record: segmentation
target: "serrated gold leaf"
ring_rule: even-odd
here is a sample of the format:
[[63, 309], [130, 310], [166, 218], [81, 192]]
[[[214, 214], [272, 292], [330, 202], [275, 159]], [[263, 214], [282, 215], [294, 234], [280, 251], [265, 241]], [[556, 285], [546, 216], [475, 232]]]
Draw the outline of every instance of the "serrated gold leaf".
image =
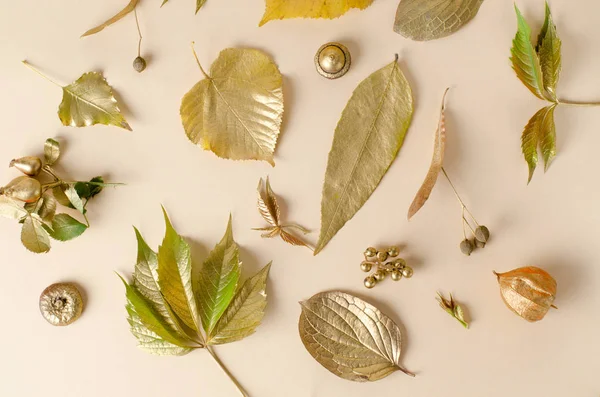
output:
[[105, 28], [109, 26], [118, 21], [130, 13], [134, 11], [139, 1], [140, 0], [131, 0], [124, 8], [115, 15], [107, 20], [101, 24], [85, 32], [81, 37], [92, 35], [101, 31]]
[[511, 49], [511, 60], [513, 69], [520, 80], [534, 95], [541, 99], [547, 99], [547, 95], [544, 88], [543, 81], [542, 72], [539, 59], [531, 42], [531, 30], [515, 3], [515, 9], [517, 17], [518, 27]]
[[272, 20], [277, 20], [293, 18], [317, 18], [334, 19], [339, 17], [351, 9], [356, 8], [361, 10], [370, 6], [373, 0], [297, 0], [293, 1], [283, 0], [265, 0], [266, 4], [265, 12], [259, 24], [261, 26]]
[[430, 167], [424, 181], [416, 195], [408, 211], [408, 219], [415, 215], [425, 203], [428, 199], [436, 183], [439, 173], [443, 166], [446, 138], [445, 113], [445, 100], [448, 89], [446, 89], [443, 97], [437, 129], [434, 138], [434, 142], [433, 155]]
[[222, 239], [210, 253], [208, 257], [204, 262], [198, 276], [198, 282], [196, 290], [199, 304], [199, 311], [204, 329], [207, 334], [211, 334], [216, 324], [231, 302], [236, 291], [241, 271], [241, 264], [239, 258], [239, 249], [233, 238], [232, 221], [230, 216], [226, 231]]
[[282, 77], [276, 65], [266, 54], [258, 50], [230, 48], [222, 51], [211, 67], [210, 74], [205, 74], [206, 79], [199, 82], [183, 97], [180, 110], [181, 118], [186, 134], [191, 141], [202, 146], [206, 150], [211, 150], [219, 157], [237, 160], [264, 160], [274, 166], [273, 155], [279, 134], [283, 112]]
[[[536, 112], [525, 127], [521, 139], [522, 143], [521, 145], [523, 154], [525, 159], [528, 164], [529, 169], [528, 184], [531, 180], [534, 172], [537, 166], [538, 160], [538, 149], [544, 140], [544, 160], [548, 166], [556, 154], [555, 139], [556, 141], [553, 117], [554, 109], [556, 105], [552, 105], [543, 108]], [[550, 113], [550, 119], [547, 121], [545, 120]]]
[[296, 246], [304, 246], [308, 248], [310, 248], [310, 246], [305, 242], [299, 238], [289, 233], [283, 229], [281, 229], [280, 234], [282, 240], [289, 244]]
[[63, 125], [77, 127], [89, 126], [97, 124], [112, 125], [126, 129], [131, 131], [131, 128], [121, 113], [111, 87], [100, 73], [94, 72], [89, 72], [83, 74], [80, 78], [70, 85], [63, 87], [63, 99], [59, 107], [58, 114]]
[[257, 190], [258, 195], [257, 204], [260, 213], [263, 218], [270, 224], [275, 227], [279, 226], [280, 211], [276, 196], [274, 194], [270, 186], [270, 182], [267, 176], [266, 186], [263, 188], [263, 179], [261, 178], [258, 185]]
[[332, 147], [329, 155], [323, 188], [321, 207], [321, 231], [314, 254], [318, 254], [345, 223], [350, 220], [369, 198], [391, 165], [402, 145], [412, 117], [413, 105], [411, 88], [395, 60], [362, 81], [354, 91], [343, 112], [335, 131]]
[[546, 172], [556, 155], [556, 131], [554, 119], [554, 111], [557, 105], [551, 105], [548, 109], [540, 128], [540, 147], [544, 163], [544, 170]]
[[550, 95], [550, 99], [556, 101], [556, 87], [558, 82], [561, 69], [561, 41], [558, 36], [556, 31], [556, 27], [552, 19], [551, 12], [548, 4], [546, 1], [545, 17], [545, 21], [539, 36], [536, 48], [540, 61], [543, 80], [543, 86]]
[[50, 249], [50, 242], [49, 235], [43, 227], [41, 218], [35, 214], [28, 214], [24, 220], [21, 233], [21, 240], [26, 249], [35, 253], [47, 253]]
[[400, 366], [401, 341], [402, 337], [399, 327], [387, 316], [375, 307], [359, 298], [343, 292], [334, 291], [319, 293], [302, 303], [302, 312], [299, 322], [300, 337], [305, 347], [312, 356], [329, 371], [342, 378], [359, 382], [380, 380], [398, 369], [409, 375], [415, 376]]
[[244, 338], [252, 334], [261, 322], [264, 315], [264, 310], [267, 304], [266, 285], [271, 263], [269, 263], [255, 275], [247, 280], [238, 291], [210, 334], [208, 338], [207, 343], [212, 345], [230, 343]]
[[44, 153], [45, 161], [47, 165], [53, 165], [57, 161], [60, 156], [60, 146], [59, 142], [49, 137], [45, 142], [44, 147]]
[[394, 27], [394, 31], [405, 37], [418, 41], [424, 41], [437, 39], [448, 36], [457, 31], [475, 17], [484, 0], [401, 0], [397, 9]]

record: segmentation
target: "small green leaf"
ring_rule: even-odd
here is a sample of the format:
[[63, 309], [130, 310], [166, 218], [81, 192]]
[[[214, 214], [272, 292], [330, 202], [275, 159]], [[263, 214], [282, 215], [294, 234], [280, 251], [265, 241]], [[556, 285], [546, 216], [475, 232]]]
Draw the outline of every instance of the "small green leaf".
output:
[[25, 217], [22, 229], [21, 236], [21, 240], [26, 249], [35, 253], [44, 253], [50, 251], [50, 242], [48, 234], [43, 228], [41, 219], [35, 214], [29, 214]]
[[515, 9], [517, 16], [518, 28], [511, 50], [511, 58], [512, 66], [518, 77], [527, 88], [536, 96], [541, 99], [547, 99], [545, 93], [543, 86], [542, 72], [539, 60], [531, 42], [531, 30], [515, 3]]
[[557, 105], [553, 105], [548, 110], [541, 125], [540, 132], [540, 146], [544, 163], [544, 170], [546, 172], [556, 155], [556, 132], [554, 118], [554, 111]]
[[82, 213], [84, 213], [85, 212], [83, 203], [74, 186], [75, 185], [67, 185], [69, 186], [64, 189], [64, 193], [73, 207]]
[[538, 39], [538, 44], [536, 48], [540, 61], [543, 78], [543, 85], [553, 101], [556, 101], [556, 87], [558, 82], [561, 69], [561, 47], [562, 43], [557, 34], [555, 25], [553, 21], [548, 3], [546, 3], [546, 13], [544, 25]]
[[101, 176], [97, 176], [93, 178], [92, 178], [89, 183], [87, 183], [90, 192], [89, 194], [89, 198], [92, 198], [101, 192], [105, 186], [103, 177]]
[[51, 138], [48, 138], [45, 143], [44, 148], [45, 161], [47, 165], [53, 165], [57, 161], [60, 156], [60, 146], [59, 142]]
[[66, 207], [70, 208], [74, 208], [65, 193], [66, 185], [62, 186], [58, 186], [53, 188], [52, 191], [53, 196], [54, 196], [58, 203]]
[[552, 105], [538, 110], [529, 121], [522, 134], [522, 151], [529, 168], [528, 184], [531, 180], [534, 172], [537, 166], [538, 160], [538, 149], [541, 145], [546, 169], [548, 168], [552, 160], [556, 154], [556, 135], [553, 116], [556, 105]]
[[75, 188], [77, 194], [82, 200], [90, 197], [90, 190], [88, 184], [85, 182], [78, 182], [74, 184], [74, 190]]
[[198, 279], [198, 286], [196, 289], [198, 297], [200, 315], [204, 329], [208, 335], [211, 333], [217, 322], [230, 303], [235, 293], [240, 275], [241, 271], [239, 257], [239, 249], [233, 238], [232, 226], [230, 217], [225, 234], [222, 239], [209, 254], [200, 271]]
[[63, 241], [67, 241], [75, 238], [79, 236], [87, 229], [86, 225], [78, 221], [69, 215], [62, 213], [56, 215], [52, 221], [52, 229], [48, 231], [51, 237], [56, 240]]

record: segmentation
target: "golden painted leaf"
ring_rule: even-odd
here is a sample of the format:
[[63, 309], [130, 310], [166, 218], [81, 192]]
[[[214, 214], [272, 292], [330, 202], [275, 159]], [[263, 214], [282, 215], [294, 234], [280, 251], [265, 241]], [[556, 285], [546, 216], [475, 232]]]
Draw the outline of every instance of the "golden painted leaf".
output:
[[101, 31], [105, 28], [120, 20], [135, 9], [139, 1], [140, 0], [131, 0], [122, 10], [112, 17], [103, 23], [85, 32], [81, 37], [92, 35]]
[[[553, 115], [554, 109], [556, 105], [552, 105], [538, 110], [529, 121], [522, 134], [522, 151], [529, 168], [528, 184], [530, 182], [538, 162], [538, 149], [540, 146], [545, 147], [544, 154], [544, 159], [547, 168], [554, 157], [556, 153], [556, 135], [554, 126]], [[545, 120], [550, 117], [548, 121]], [[542, 146], [542, 139], [544, 143]]]
[[77, 127], [90, 126], [96, 124], [112, 125], [126, 129], [131, 131], [131, 128], [121, 113], [111, 88], [105, 79], [100, 73], [94, 72], [89, 72], [84, 74], [77, 80], [73, 83], [67, 86], [63, 87], [63, 99], [59, 107], [58, 114], [63, 125]]
[[540, 147], [544, 163], [544, 170], [546, 172], [556, 155], [556, 132], [554, 118], [554, 111], [557, 105], [553, 105], [549, 107], [541, 125], [540, 132]]
[[266, 4], [266, 9], [262, 19], [259, 24], [259, 27], [272, 20], [295, 18], [319, 18], [332, 19], [337, 18], [344, 14], [349, 10], [355, 8], [362, 10], [370, 6], [373, 0], [296, 0], [292, 1], [286, 0], [265, 0]]
[[[195, 13], [197, 14], [201, 7], [205, 4], [206, 0], [196, 0], [196, 9]], [[166, 0], [165, 1], [166, 3]]]
[[311, 248], [308, 244], [299, 238], [288, 232], [283, 229], [280, 230], [280, 235], [283, 241], [284, 241], [289, 244], [296, 246], [303, 246], [309, 248]]
[[196, 298], [192, 286], [192, 265], [190, 248], [186, 241], [174, 230], [164, 208], [163, 210], [166, 226], [165, 236], [162, 243], [159, 247], [158, 254], [158, 281], [161, 293], [173, 311], [184, 324], [192, 330], [197, 332], [201, 329]]
[[24, 207], [24, 203], [0, 194], [0, 216], [11, 219], [19, 220], [28, 215], [28, 211]]
[[266, 185], [263, 188], [263, 179], [261, 178], [258, 185], [257, 189], [258, 195], [257, 205], [261, 215], [270, 225], [275, 226], [279, 226], [280, 220], [280, 211], [276, 196], [272, 190], [270, 184], [269, 179], [267, 176]]
[[199, 311], [202, 324], [206, 333], [210, 334], [232, 300], [236, 291], [241, 271], [241, 263], [239, 257], [239, 249], [233, 237], [232, 224], [231, 216], [230, 216], [226, 231], [222, 239], [209, 254], [208, 258], [204, 262], [199, 272], [198, 281], [196, 290], [199, 306]]
[[511, 60], [513, 69], [524, 85], [536, 96], [541, 99], [547, 99], [546, 94], [544, 89], [542, 73], [540, 62], [530, 39], [531, 34], [531, 30], [515, 3], [515, 10], [517, 15], [518, 29], [513, 41], [513, 45], [511, 49]]
[[398, 370], [411, 376], [415, 376], [400, 366], [401, 342], [402, 337], [400, 328], [388, 317], [375, 307], [357, 297], [341, 292], [334, 291], [316, 294], [307, 301], [301, 302], [302, 312], [299, 322], [300, 337], [305, 347], [314, 359], [335, 375], [348, 380], [362, 382], [379, 380]]
[[550, 95], [552, 100], [556, 100], [556, 87], [558, 82], [561, 69], [561, 41], [558, 36], [556, 31], [556, 27], [553, 21], [548, 3], [546, 1], [545, 21], [538, 38], [538, 42], [536, 48], [540, 61], [543, 79], [543, 86]]
[[392, 163], [402, 145], [412, 117], [413, 103], [411, 89], [396, 60], [372, 74], [358, 85], [344, 110], [336, 128], [326, 170], [321, 203], [321, 231], [314, 254], [318, 254], [345, 223], [353, 217], [371, 195]]
[[405, 37], [418, 41], [424, 41], [437, 39], [448, 36], [457, 31], [475, 17], [484, 0], [401, 0], [397, 9], [394, 27], [394, 31]]
[[45, 143], [44, 148], [44, 153], [45, 161], [47, 165], [53, 165], [57, 161], [60, 156], [60, 146], [59, 142], [51, 138], [48, 138]]
[[212, 345], [230, 343], [244, 338], [252, 334], [261, 322], [264, 315], [264, 310], [267, 304], [266, 285], [271, 263], [269, 263], [255, 275], [247, 280], [238, 291], [207, 339], [207, 343]]
[[273, 156], [280, 130], [283, 112], [282, 77], [277, 67], [267, 55], [259, 50], [230, 48], [222, 51], [211, 67], [210, 74], [205, 74], [206, 78], [198, 83], [183, 97], [180, 110], [181, 118], [186, 134], [191, 141], [201, 146], [206, 150], [211, 150], [219, 157], [237, 160], [264, 160], [274, 165]]
[[422, 185], [416, 195], [408, 211], [408, 219], [415, 215], [428, 199], [436, 183], [439, 173], [443, 166], [446, 138], [445, 115], [445, 100], [448, 89], [447, 88], [443, 96], [438, 125], [434, 139], [434, 144], [433, 155], [429, 170]]
[[35, 214], [28, 214], [24, 220], [21, 233], [21, 240], [26, 249], [35, 253], [47, 253], [50, 249], [50, 240], [48, 234], [42, 225], [42, 220]]

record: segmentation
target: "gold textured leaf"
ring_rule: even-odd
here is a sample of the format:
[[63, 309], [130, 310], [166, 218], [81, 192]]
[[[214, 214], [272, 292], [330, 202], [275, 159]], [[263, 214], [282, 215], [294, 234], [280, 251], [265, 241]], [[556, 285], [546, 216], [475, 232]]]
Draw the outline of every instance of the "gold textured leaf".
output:
[[262, 177], [259, 181], [257, 190], [258, 196], [257, 204], [260, 213], [265, 220], [266, 221], [273, 226], [279, 226], [280, 218], [280, 211], [276, 196], [272, 190], [270, 184], [269, 179], [267, 176], [266, 185], [263, 189], [263, 181]]
[[192, 286], [192, 265], [190, 248], [187, 243], [173, 228], [166, 212], [163, 207], [163, 211], [166, 227], [165, 236], [162, 243], [159, 247], [158, 254], [158, 280], [161, 292], [173, 311], [187, 327], [196, 332], [201, 329], [199, 322], [199, 317], [196, 298]]
[[312, 356], [329, 371], [342, 378], [359, 382], [379, 380], [398, 370], [410, 375], [415, 376], [400, 366], [401, 340], [401, 330], [391, 319], [375, 307], [357, 297], [341, 292], [334, 291], [319, 293], [302, 303], [302, 312], [299, 322], [300, 337], [305, 347]]
[[262, 19], [259, 24], [259, 27], [272, 20], [295, 18], [319, 18], [332, 19], [337, 18], [344, 14], [349, 10], [355, 8], [362, 10], [370, 6], [373, 0], [297, 0], [293, 1], [283, 0], [265, 0], [266, 4], [266, 9]]
[[45, 143], [44, 148], [44, 153], [45, 161], [47, 165], [53, 165], [57, 161], [60, 156], [60, 146], [59, 142], [51, 138], [48, 138]]
[[[206, 0], [196, 0], [196, 15], [200, 9], [206, 2]], [[166, 3], [166, 0], [165, 1]]]
[[428, 199], [436, 183], [439, 173], [443, 166], [446, 138], [445, 115], [445, 100], [448, 89], [446, 89], [442, 101], [438, 125], [434, 138], [434, 144], [433, 155], [429, 170], [422, 185], [416, 195], [408, 211], [408, 219], [415, 215], [425, 203]]
[[200, 316], [204, 329], [207, 334], [211, 334], [216, 324], [231, 302], [236, 291], [241, 271], [241, 264], [239, 258], [239, 249], [233, 238], [232, 221], [230, 216], [226, 231], [222, 239], [210, 253], [208, 257], [203, 264], [198, 277], [197, 292]]
[[19, 220], [28, 215], [28, 211], [24, 207], [24, 203], [5, 196], [0, 194], [0, 216], [11, 219]]
[[484, 0], [401, 0], [397, 9], [394, 27], [394, 31], [405, 37], [418, 41], [424, 41], [437, 39], [448, 36], [457, 31], [475, 17]]
[[24, 220], [21, 233], [21, 240], [26, 249], [35, 253], [47, 253], [50, 249], [50, 242], [49, 235], [43, 227], [41, 218], [35, 214], [28, 214]]
[[288, 232], [283, 229], [280, 230], [280, 235], [283, 241], [284, 241], [289, 244], [296, 246], [302, 246], [306, 247], [310, 249], [311, 247], [305, 242], [301, 239]]
[[258, 50], [229, 48], [222, 51], [211, 67], [209, 75], [200, 67], [206, 78], [198, 83], [183, 97], [180, 110], [183, 126], [187, 136], [194, 143], [200, 145], [203, 149], [212, 151], [219, 157], [237, 160], [264, 160], [274, 166], [273, 155], [280, 131], [283, 111], [282, 77], [275, 63], [264, 53]]
[[522, 151], [529, 168], [528, 184], [531, 180], [534, 172], [537, 166], [538, 160], [538, 147], [542, 147], [544, 161], [547, 169], [550, 163], [556, 154], [556, 135], [553, 116], [556, 105], [552, 105], [543, 108], [538, 111], [534, 115], [529, 121], [523, 131], [521, 140]]
[[517, 15], [518, 29], [513, 41], [513, 45], [511, 49], [511, 60], [513, 69], [517, 76], [528, 89], [536, 96], [541, 99], [547, 99], [543, 83], [542, 72], [539, 59], [531, 42], [531, 30], [515, 3], [515, 10]]
[[267, 304], [266, 285], [271, 263], [269, 263], [255, 275], [247, 280], [238, 291], [207, 339], [207, 344], [224, 344], [240, 340], [252, 334], [261, 322], [264, 315], [264, 310]]
[[101, 31], [105, 28], [109, 26], [118, 21], [130, 13], [134, 11], [139, 1], [140, 0], [131, 0], [124, 8], [115, 15], [103, 23], [85, 32], [81, 37], [92, 35]]
[[63, 125], [77, 127], [89, 126], [97, 124], [112, 125], [126, 129], [131, 131], [131, 128], [121, 113], [111, 87], [100, 73], [94, 72], [89, 72], [84, 74], [77, 80], [73, 83], [67, 86], [63, 87], [63, 99], [59, 107], [58, 115]]
[[556, 101], [556, 87], [558, 82], [561, 69], [561, 41], [558, 36], [556, 31], [556, 27], [552, 19], [551, 12], [548, 4], [546, 1], [545, 16], [545, 21], [538, 38], [538, 42], [536, 48], [540, 61], [543, 79], [543, 86], [550, 96], [551, 100]]
[[326, 170], [321, 203], [321, 231], [314, 253], [319, 253], [344, 224], [353, 217], [371, 195], [391, 165], [401, 147], [410, 124], [413, 111], [413, 104], [411, 88], [395, 60], [362, 81], [354, 91], [344, 110], [336, 128]]

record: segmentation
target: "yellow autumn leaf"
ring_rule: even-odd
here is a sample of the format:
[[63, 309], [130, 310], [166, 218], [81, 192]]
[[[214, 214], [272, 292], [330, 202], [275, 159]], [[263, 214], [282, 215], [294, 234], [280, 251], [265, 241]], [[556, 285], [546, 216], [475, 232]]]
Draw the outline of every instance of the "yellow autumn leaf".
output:
[[352, 8], [364, 9], [371, 5], [373, 0], [295, 0], [291, 1], [287, 0], [266, 0], [266, 9], [262, 19], [259, 24], [260, 27], [271, 20], [297, 18], [317, 18], [334, 19], [339, 17]]

